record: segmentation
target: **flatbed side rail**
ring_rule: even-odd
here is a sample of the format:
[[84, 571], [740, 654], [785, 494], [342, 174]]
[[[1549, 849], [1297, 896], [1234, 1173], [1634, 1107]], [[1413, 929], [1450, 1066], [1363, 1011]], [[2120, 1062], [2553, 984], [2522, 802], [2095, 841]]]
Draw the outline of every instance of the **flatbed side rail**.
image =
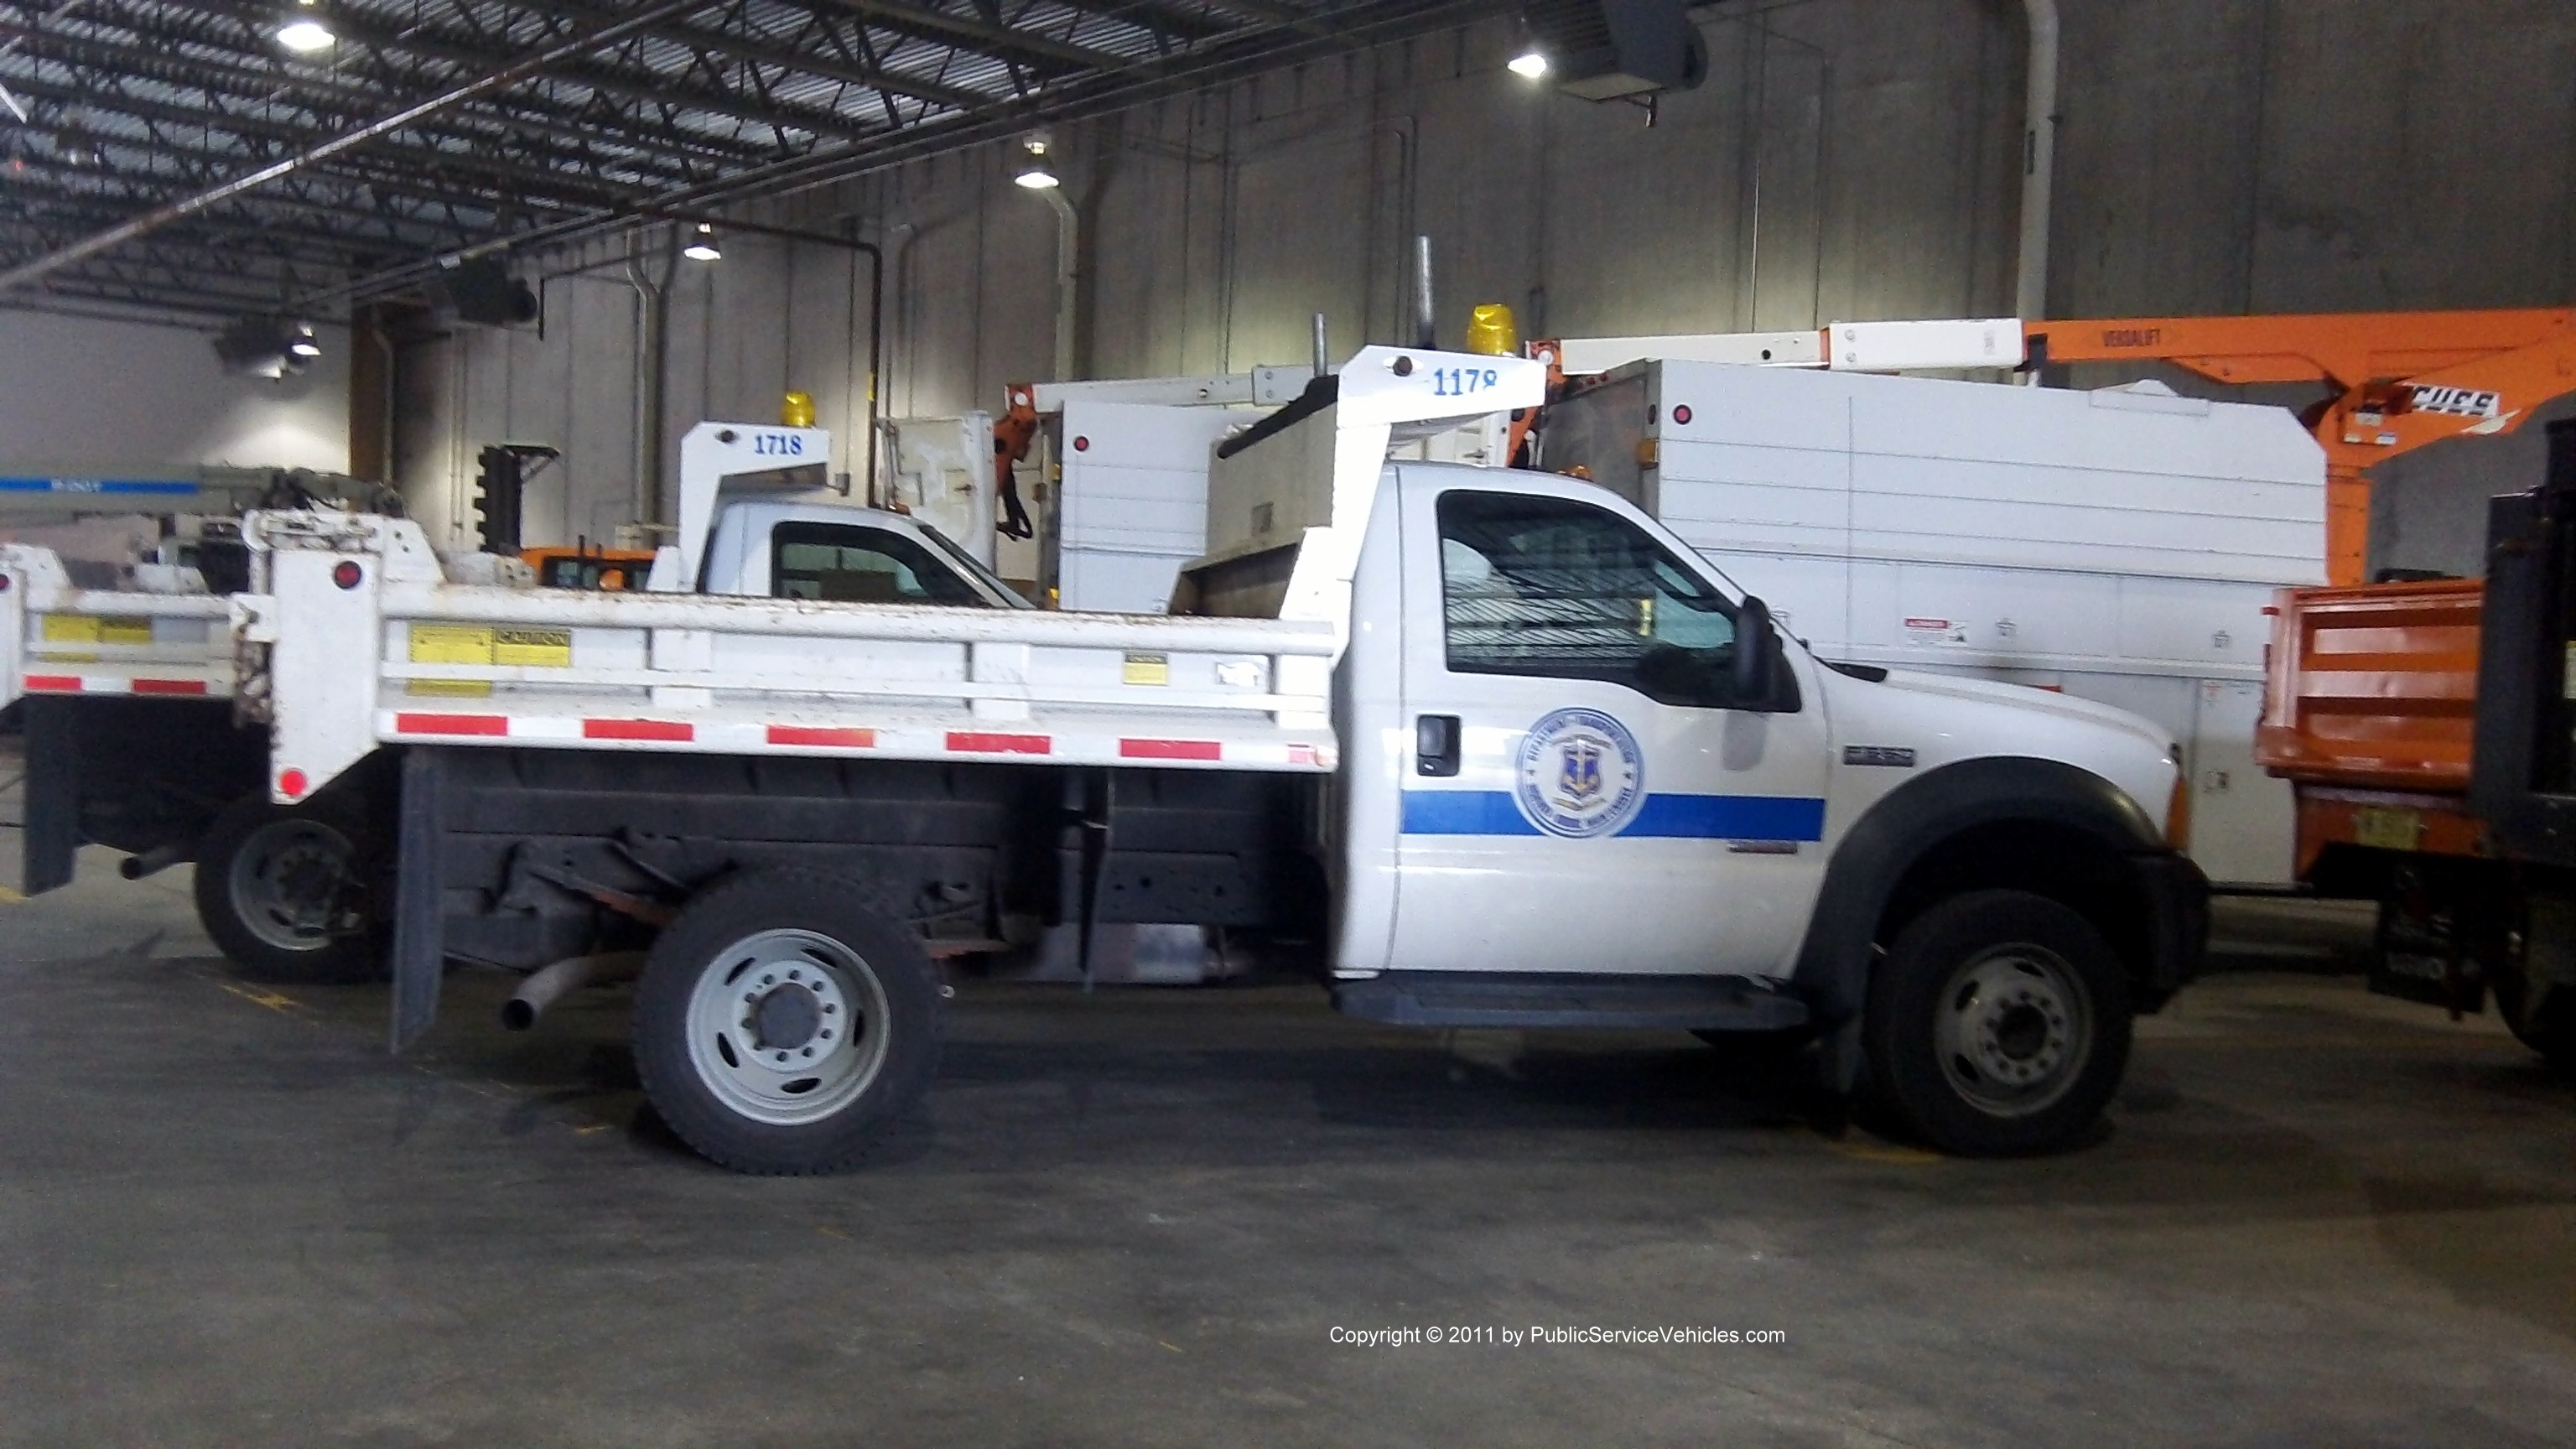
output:
[[248, 688], [273, 724], [272, 794], [282, 801], [305, 797], [382, 743], [1010, 761], [1323, 772], [1337, 762], [1328, 704], [1335, 631], [1323, 622], [1093, 615], [672, 595], [609, 595], [449, 584], [409, 576], [359, 529], [327, 535], [281, 529], [268, 538], [270, 592], [237, 598], [237, 630], [263, 664]]
[[227, 600], [213, 595], [151, 593], [77, 588], [54, 551], [33, 545], [0, 545], [0, 637], [0, 706], [26, 694], [201, 697], [224, 698], [233, 695], [236, 674]]

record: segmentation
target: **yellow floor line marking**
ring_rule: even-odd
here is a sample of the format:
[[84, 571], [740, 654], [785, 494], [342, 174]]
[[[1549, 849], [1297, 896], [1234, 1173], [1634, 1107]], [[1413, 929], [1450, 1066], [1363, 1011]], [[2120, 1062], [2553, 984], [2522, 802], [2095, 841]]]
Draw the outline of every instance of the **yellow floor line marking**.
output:
[[291, 1015], [302, 1009], [302, 1003], [278, 993], [230, 982], [216, 981], [219, 988], [264, 1008], [286, 1015]]
[[849, 1240], [850, 1235], [842, 1230], [826, 1225], [818, 1225], [816, 1231], [822, 1235], [845, 1240]]
[[1926, 1163], [1940, 1163], [1940, 1152], [1924, 1152], [1921, 1147], [1900, 1147], [1892, 1142], [1838, 1142], [1830, 1137], [1824, 1144], [1848, 1158], [1859, 1158], [1864, 1163], [1901, 1163], [1915, 1169]]
[[0, 886], [0, 904], [8, 904], [12, 905], [25, 903], [26, 897], [15, 890], [4, 886]]

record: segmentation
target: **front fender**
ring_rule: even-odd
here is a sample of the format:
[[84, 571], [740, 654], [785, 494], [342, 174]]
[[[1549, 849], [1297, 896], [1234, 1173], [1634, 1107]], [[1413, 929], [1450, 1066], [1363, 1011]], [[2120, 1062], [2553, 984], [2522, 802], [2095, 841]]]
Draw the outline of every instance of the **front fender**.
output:
[[2149, 927], [2139, 971], [2143, 999], [2154, 1004], [2196, 973], [2206, 934], [2206, 884], [2197, 867], [2166, 844], [2149, 814], [2119, 786], [2091, 772], [2055, 760], [1991, 756], [1942, 766], [1893, 790], [1869, 808], [1842, 838], [1828, 867], [1791, 983], [1824, 1022], [1848, 1020], [1861, 1011], [1879, 925], [1899, 884], [1934, 850], [1968, 830], [2024, 822], [2094, 840], [2122, 861]]

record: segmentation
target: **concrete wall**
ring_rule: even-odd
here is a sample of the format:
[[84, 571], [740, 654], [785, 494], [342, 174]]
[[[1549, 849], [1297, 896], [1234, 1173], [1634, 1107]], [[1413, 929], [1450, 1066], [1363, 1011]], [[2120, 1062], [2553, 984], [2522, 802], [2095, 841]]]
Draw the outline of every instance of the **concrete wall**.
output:
[[[2020, 176], [2022, 19], [2017, 0], [1807, 0], [1706, 7], [1710, 82], [1646, 111], [1563, 99], [1502, 70], [1512, 34], [1493, 24], [1329, 60], [1059, 132], [1067, 189], [1084, 216], [1078, 372], [1102, 377], [1227, 370], [1306, 357], [1308, 314], [1326, 312], [1337, 350], [1400, 335], [1409, 236], [1432, 235], [1447, 336], [1480, 299], [1513, 302], [1529, 335], [1804, 327], [1834, 320], [2008, 312]], [[2562, 304], [2576, 281], [2576, 6], [2550, 0], [2068, 0], [2050, 312], [2059, 316]], [[1044, 378], [1050, 357], [1052, 213], [1008, 181], [1009, 147], [994, 147], [843, 182], [773, 204], [767, 220], [858, 231], [889, 250], [887, 412], [934, 416], [996, 405], [1007, 381]], [[633, 295], [612, 283], [552, 285], [547, 332], [464, 336], [409, 357], [401, 478], [426, 517], [448, 518], [475, 445], [508, 436], [561, 443], [573, 456], [530, 510], [531, 531], [602, 532], [633, 513]], [[743, 239], [718, 266], [681, 273], [663, 457], [688, 421], [722, 412], [764, 419], [787, 382], [816, 392], [851, 469], [868, 327], [845, 253]], [[2500, 440], [2457, 443], [2390, 471], [2382, 562], [2450, 567], [2476, 496], [2523, 481], [2522, 453]]]
[[323, 330], [324, 354], [303, 375], [274, 382], [227, 375], [216, 360], [207, 332], [180, 326], [0, 309], [0, 474], [31, 470], [150, 474], [207, 463], [343, 471], [348, 467], [348, 367], [346, 331]]

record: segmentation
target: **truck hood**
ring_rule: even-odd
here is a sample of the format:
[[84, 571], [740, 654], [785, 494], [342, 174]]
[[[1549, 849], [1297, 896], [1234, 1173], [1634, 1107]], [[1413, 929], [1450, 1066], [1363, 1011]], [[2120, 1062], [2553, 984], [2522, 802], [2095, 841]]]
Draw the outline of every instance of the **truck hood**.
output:
[[2160, 752], [2171, 743], [2165, 729], [2130, 711], [2036, 687], [1912, 671], [1891, 669], [1878, 687], [1905, 691], [1913, 694], [1980, 702], [2092, 723], [2129, 734]]
[[2088, 772], [2114, 784], [2162, 828], [2179, 765], [2168, 730], [2128, 711], [2034, 687], [1928, 673], [1891, 670], [1882, 681], [1856, 677], [1821, 670], [1838, 758], [1847, 764], [1877, 764], [1876, 752], [1901, 753], [1905, 769], [1862, 768], [1838, 771], [1836, 799], [1855, 814], [1910, 774], [1976, 758], [2013, 757], [2053, 760]]

